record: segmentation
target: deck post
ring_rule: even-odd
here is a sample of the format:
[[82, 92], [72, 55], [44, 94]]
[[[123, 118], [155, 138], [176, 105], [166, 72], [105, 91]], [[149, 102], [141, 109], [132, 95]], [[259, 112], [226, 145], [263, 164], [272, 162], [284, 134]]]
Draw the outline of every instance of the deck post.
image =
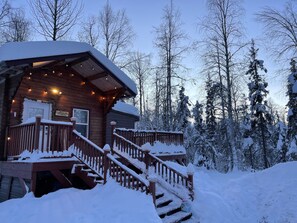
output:
[[158, 141], [157, 140], [157, 130], [158, 129], [154, 128], [154, 142]]
[[41, 116], [36, 116], [36, 119], [34, 133], [34, 146], [33, 150], [37, 150], [39, 147], [39, 142], [40, 132]]
[[144, 162], [146, 166], [146, 170], [148, 174], [148, 170], [150, 165], [150, 159], [149, 152], [150, 154], [150, 149], [144, 146], [141, 148], [143, 149], [144, 157]]
[[110, 123], [111, 127], [111, 154], [114, 154], [113, 148], [114, 146], [114, 131], [117, 123], [115, 121], [111, 121]]
[[70, 119], [72, 123], [72, 129], [70, 135], [71, 144], [75, 143], [74, 142], [74, 139], [73, 132], [76, 128], [76, 117], [71, 117]]
[[154, 205], [156, 205], [156, 179], [154, 178], [150, 178], [149, 181], [149, 190], [152, 196]]
[[6, 127], [5, 136], [5, 140], [4, 151], [3, 156], [4, 160], [7, 160], [8, 153], [8, 149], [9, 145], [8, 146], [10, 139], [10, 137], [8, 131], [9, 133], [9, 129], [10, 128]]
[[192, 202], [194, 199], [194, 190], [193, 177], [193, 173], [191, 172], [186, 173], [188, 174], [189, 187], [190, 195]]
[[109, 165], [107, 156], [110, 152], [110, 147], [106, 144], [103, 149], [104, 151], [103, 164], [104, 166], [103, 171], [104, 185], [107, 181], [107, 174], [109, 169]]

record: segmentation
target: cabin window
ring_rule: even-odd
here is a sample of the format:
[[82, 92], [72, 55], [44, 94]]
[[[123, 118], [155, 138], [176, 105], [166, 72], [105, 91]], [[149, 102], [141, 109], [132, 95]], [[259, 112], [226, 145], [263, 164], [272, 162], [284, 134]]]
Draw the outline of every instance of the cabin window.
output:
[[88, 137], [89, 133], [89, 110], [83, 109], [74, 108], [73, 111], [73, 117], [77, 118], [76, 119], [76, 130], [82, 134], [83, 136]]

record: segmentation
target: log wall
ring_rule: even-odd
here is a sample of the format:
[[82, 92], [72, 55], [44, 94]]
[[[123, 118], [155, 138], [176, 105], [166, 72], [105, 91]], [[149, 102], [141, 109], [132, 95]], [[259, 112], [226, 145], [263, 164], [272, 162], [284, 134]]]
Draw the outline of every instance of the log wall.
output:
[[[61, 69], [59, 70], [50, 70], [44, 71], [40, 70], [34, 71], [27, 71], [24, 76], [19, 88], [13, 100], [10, 116], [10, 125], [20, 124], [22, 122], [23, 104], [25, 98], [32, 100], [38, 100], [42, 102], [52, 103], [52, 119], [56, 121], [69, 121], [72, 116], [72, 112], [73, 108], [77, 108], [89, 110], [89, 137], [92, 141], [102, 147], [105, 142], [104, 136], [105, 132], [103, 108], [103, 104], [99, 100], [101, 95], [100, 92], [86, 82], [78, 75], [73, 74], [69, 71], [65, 69]], [[56, 115], [57, 110], [69, 113], [67, 117]], [[63, 93], [61, 95], [51, 92], [54, 88]]]

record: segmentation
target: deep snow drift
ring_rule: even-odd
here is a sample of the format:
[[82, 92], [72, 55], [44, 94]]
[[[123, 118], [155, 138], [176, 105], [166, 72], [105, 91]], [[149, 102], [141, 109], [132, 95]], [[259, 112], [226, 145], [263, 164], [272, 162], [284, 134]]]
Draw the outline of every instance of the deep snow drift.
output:
[[[253, 173], [236, 171], [228, 174], [224, 174], [199, 168], [195, 169], [194, 183], [196, 199], [192, 203], [193, 219], [186, 221], [193, 223], [291, 223], [297, 222], [297, 162], [290, 162], [281, 164], [265, 170]], [[161, 221], [158, 217], [154, 208], [151, 197], [139, 192], [123, 188], [118, 185], [115, 182], [111, 181], [104, 186], [98, 186], [92, 190], [65, 189], [46, 195], [41, 198], [34, 198], [31, 193], [24, 198], [7, 201], [0, 204], [0, 223], [36, 222], [51, 223], [53, 222], [74, 223], [91, 223], [95, 222], [106, 223], [160, 223]], [[186, 168], [182, 167], [175, 163], [168, 163], [186, 173]]]
[[47, 223], [91, 223], [95, 222], [106, 223], [154, 223], [162, 223], [155, 210], [151, 197], [143, 193], [127, 189], [120, 186], [113, 181], [109, 181], [105, 186], [98, 186], [91, 190], [65, 189], [60, 190], [54, 193], [51, 193], [40, 198], [34, 198], [31, 193], [21, 199], [15, 199], [0, 203], [0, 223], [38, 222]]
[[192, 211], [196, 217], [196, 222], [217, 223], [229, 222], [240, 223], [293, 223], [297, 222], [297, 162], [287, 162], [275, 166], [265, 170], [254, 173], [244, 172], [235, 172], [227, 174], [222, 174], [212, 171], [197, 169], [194, 180], [195, 185], [196, 199], [193, 203]]

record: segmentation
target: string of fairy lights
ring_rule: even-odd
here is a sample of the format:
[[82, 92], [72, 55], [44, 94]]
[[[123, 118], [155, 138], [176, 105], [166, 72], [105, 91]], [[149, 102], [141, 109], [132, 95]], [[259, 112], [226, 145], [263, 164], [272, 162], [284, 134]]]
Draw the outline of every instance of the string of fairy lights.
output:
[[[38, 69], [37, 73], [40, 73], [44, 78], [55, 75], [55, 76], [60, 77], [67, 75], [70, 77], [74, 77], [76, 75], [75, 74], [71, 72], [67, 73], [66, 74], [60, 71], [58, 70], [60, 69], [54, 70], [53, 68], [53, 70], [45, 72], [44, 70], [41, 74], [41, 71], [39, 70]], [[63, 91], [62, 90], [57, 88], [58, 87], [53, 87], [49, 89], [48, 88], [44, 88], [42, 92], [43, 96], [45, 96], [49, 94], [50, 93], [53, 95], [61, 96], [63, 93]], [[115, 100], [116, 96], [103, 96], [96, 92], [97, 91], [93, 89], [92, 91], [91, 89], [90, 95], [93, 96], [99, 95], [99, 101], [103, 101], [111, 99]], [[27, 75], [25, 78], [29, 81], [31, 81], [32, 80], [34, 75], [33, 74], [34, 70], [31, 70]], [[29, 85], [27, 89], [28, 93], [31, 93], [33, 90], [30, 84], [26, 84]], [[80, 82], [80, 86], [83, 86], [87, 84], [85, 80], [84, 80]], [[105, 78], [105, 81], [109, 81], [109, 79], [107, 75]], [[93, 71], [96, 69], [93, 67], [89, 68]], [[67, 64], [64, 66], [67, 68], [70, 66]], [[78, 65], [82, 68], [83, 68], [83, 64]], [[115, 85], [114, 89], [116, 90], [117, 88]], [[16, 100], [13, 100], [13, 104], [15, 101]]]

